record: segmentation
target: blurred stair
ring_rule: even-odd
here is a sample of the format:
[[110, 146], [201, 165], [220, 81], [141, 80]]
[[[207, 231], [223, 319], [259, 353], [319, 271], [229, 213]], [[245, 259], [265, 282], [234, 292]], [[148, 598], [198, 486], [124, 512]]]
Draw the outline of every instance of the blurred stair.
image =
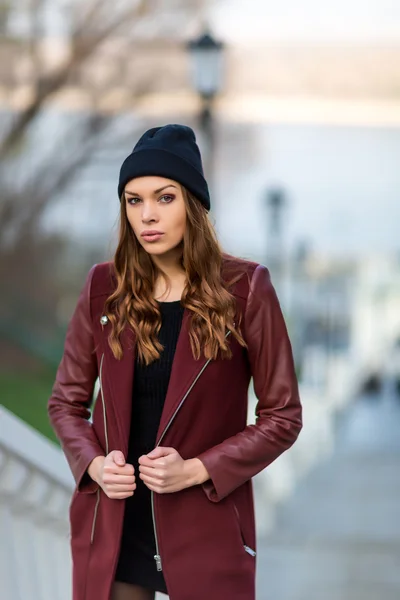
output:
[[386, 395], [381, 397], [358, 399], [349, 409], [340, 426], [333, 456], [321, 464], [301, 482], [291, 498], [279, 511], [276, 526], [272, 534], [258, 542], [257, 600], [400, 600], [400, 398]]

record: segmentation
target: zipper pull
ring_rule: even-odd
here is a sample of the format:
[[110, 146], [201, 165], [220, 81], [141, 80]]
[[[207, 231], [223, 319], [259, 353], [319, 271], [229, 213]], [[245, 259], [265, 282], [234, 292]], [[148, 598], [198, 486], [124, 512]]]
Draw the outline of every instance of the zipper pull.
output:
[[158, 571], [162, 571], [161, 556], [159, 555], [154, 555], [154, 558], [156, 562], [157, 570]]
[[250, 554], [250, 555], [254, 557], [256, 556], [256, 552], [248, 546], [246, 545], [244, 545], [244, 548], [246, 552]]

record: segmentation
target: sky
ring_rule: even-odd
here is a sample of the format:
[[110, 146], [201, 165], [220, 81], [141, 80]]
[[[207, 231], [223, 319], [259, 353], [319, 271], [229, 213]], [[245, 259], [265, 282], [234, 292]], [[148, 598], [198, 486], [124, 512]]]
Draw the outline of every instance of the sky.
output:
[[227, 41], [239, 43], [253, 43], [288, 40], [292, 42], [298, 41], [313, 42], [348, 41], [352, 43], [365, 41], [400, 42], [400, 2], [396, 0], [336, 0], [332, 2], [317, 0], [244, 0], [215, 0], [210, 3], [211, 20], [215, 32]]
[[[209, 15], [213, 29], [227, 41], [237, 43], [279, 41], [285, 40], [294, 41], [315, 41], [348, 40], [352, 43], [358, 41], [368, 41], [391, 42], [400, 40], [400, 2], [396, 0], [336, 0], [332, 2], [317, 0], [235, 0], [203, 0], [205, 13]], [[71, 4], [71, 0], [49, 0], [44, 6], [41, 16], [41, 24], [46, 30], [48, 26], [53, 34], [64, 33], [67, 22], [62, 8]], [[22, 3], [14, 3], [12, 15], [12, 26], [21, 33], [28, 25], [21, 9]], [[118, 0], [117, 6], [122, 6], [129, 0]], [[78, 6], [80, 0], [74, 0]]]

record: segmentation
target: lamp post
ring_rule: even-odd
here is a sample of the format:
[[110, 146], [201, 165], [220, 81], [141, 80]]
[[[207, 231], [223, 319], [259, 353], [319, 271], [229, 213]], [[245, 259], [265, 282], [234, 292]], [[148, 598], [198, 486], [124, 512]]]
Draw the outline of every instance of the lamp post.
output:
[[289, 279], [289, 286], [290, 290], [289, 299], [289, 311], [291, 327], [291, 335], [294, 358], [299, 377], [303, 371], [303, 363], [307, 356], [307, 347], [311, 345], [310, 334], [310, 326], [312, 322], [313, 304], [312, 290], [310, 288], [307, 273], [307, 263], [310, 253], [310, 248], [308, 240], [302, 239], [297, 242], [290, 260]]
[[198, 38], [189, 42], [187, 46], [191, 60], [191, 64], [192, 78], [194, 87], [201, 99], [201, 110], [199, 118], [199, 123], [201, 131], [203, 135], [203, 143], [205, 147], [204, 158], [204, 168], [205, 174], [212, 192], [214, 183], [213, 178], [214, 154], [215, 142], [214, 135], [213, 103], [215, 98], [220, 90], [222, 79], [224, 44], [214, 39], [207, 30]]
[[286, 206], [286, 198], [284, 190], [280, 188], [267, 189], [266, 199], [268, 214], [267, 254], [267, 264], [272, 276], [276, 283], [278, 290], [282, 288], [283, 282], [284, 246], [283, 238], [284, 214], [284, 210]]

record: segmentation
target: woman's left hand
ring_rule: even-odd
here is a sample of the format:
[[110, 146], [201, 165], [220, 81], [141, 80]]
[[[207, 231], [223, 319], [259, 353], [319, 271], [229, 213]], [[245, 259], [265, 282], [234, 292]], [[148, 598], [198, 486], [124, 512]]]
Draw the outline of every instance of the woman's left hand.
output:
[[139, 476], [150, 490], [159, 493], [172, 493], [196, 485], [198, 485], [209, 479], [208, 473], [202, 462], [198, 458], [184, 460], [174, 448], [161, 447], [157, 447], [150, 453], [139, 458]]

